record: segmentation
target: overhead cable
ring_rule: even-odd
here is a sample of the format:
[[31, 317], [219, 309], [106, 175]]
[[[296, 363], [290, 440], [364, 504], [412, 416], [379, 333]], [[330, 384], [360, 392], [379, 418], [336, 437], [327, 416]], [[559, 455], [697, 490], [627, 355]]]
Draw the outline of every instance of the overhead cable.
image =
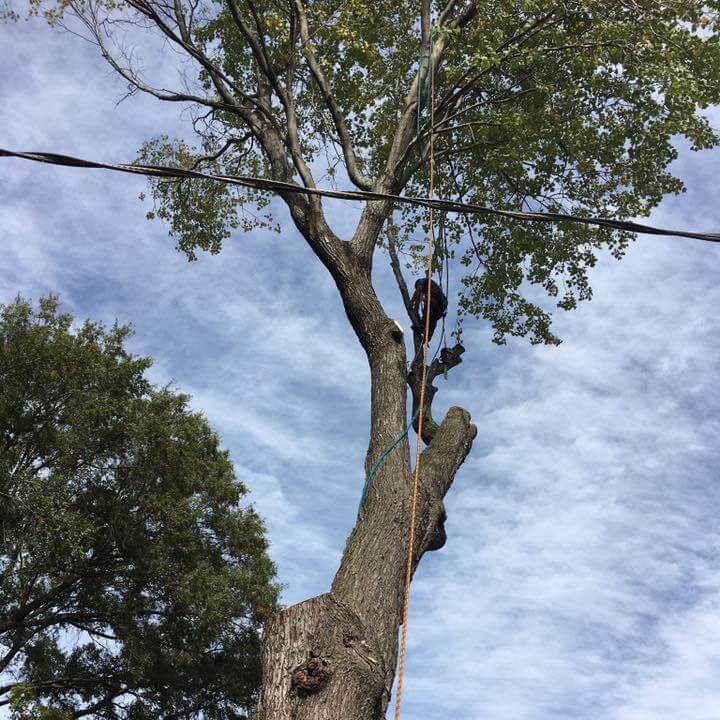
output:
[[0, 157], [15, 157], [55, 165], [93, 169], [105, 169], [154, 177], [208, 180], [281, 194], [300, 194], [355, 201], [388, 201], [468, 215], [487, 215], [532, 222], [559, 223], [571, 222], [649, 235], [682, 237], [720, 243], [720, 233], [705, 233], [664, 228], [628, 221], [602, 217], [573, 215], [564, 213], [542, 212], [529, 212], [500, 209], [474, 204], [427, 197], [402, 196], [388, 193], [358, 190], [336, 190], [302, 186], [294, 183], [243, 175], [220, 175], [164, 165], [103, 163], [54, 153], [12, 151], [0, 148]]

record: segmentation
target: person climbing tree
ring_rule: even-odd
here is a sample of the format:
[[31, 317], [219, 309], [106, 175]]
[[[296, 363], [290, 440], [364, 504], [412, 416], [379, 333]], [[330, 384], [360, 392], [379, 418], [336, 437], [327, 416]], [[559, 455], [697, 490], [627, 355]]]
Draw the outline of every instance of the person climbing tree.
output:
[[[430, 306], [427, 343], [431, 340], [438, 322], [447, 314], [447, 300], [439, 284], [431, 279], [430, 284]], [[426, 325], [428, 290], [428, 283], [427, 278], [419, 278], [415, 284], [415, 291], [411, 299], [410, 306], [413, 311], [418, 314], [420, 321], [419, 325], [413, 324], [413, 330], [419, 333], [424, 333]]]

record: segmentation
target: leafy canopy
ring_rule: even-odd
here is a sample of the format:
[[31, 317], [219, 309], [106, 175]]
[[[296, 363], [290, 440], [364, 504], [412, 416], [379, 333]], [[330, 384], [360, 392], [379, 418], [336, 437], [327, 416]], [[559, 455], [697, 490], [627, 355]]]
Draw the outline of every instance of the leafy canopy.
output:
[[152, 386], [143, 376], [151, 361], [130, 355], [124, 347], [130, 329], [116, 325], [110, 329], [89, 321], [75, 330], [71, 316], [59, 313], [56, 298], [43, 299], [37, 310], [21, 299], [0, 309], [0, 675], [0, 703], [9, 705], [16, 716], [57, 720], [89, 714], [97, 718], [243, 717], [254, 702], [259, 684], [259, 628], [263, 611], [276, 608], [278, 590], [261, 520], [251, 508], [238, 507], [247, 489], [235, 478], [231, 462], [204, 418], [187, 407], [188, 396]]
[[[647, 215], [665, 194], [682, 192], [683, 184], [670, 172], [677, 137], [685, 137], [694, 150], [718, 145], [718, 137], [701, 112], [720, 101], [720, 3], [716, 0], [451, 0], [433, 3], [433, 42], [443, 47], [435, 78], [437, 194], [508, 209], [534, 209], [625, 218]], [[70, 11], [134, 91], [150, 92], [165, 100], [193, 102], [196, 143], [159, 138], [148, 142], [139, 155], [142, 160], [194, 166], [223, 174], [243, 173], [280, 178], [278, 159], [269, 158], [266, 139], [248, 125], [248, 112], [266, 120], [281, 132], [292, 177], [307, 184], [309, 172], [344, 181], [349, 173], [340, 125], [344, 123], [352, 151], [371, 186], [400, 193], [427, 194], [427, 114], [421, 113], [419, 141], [407, 142], [400, 162], [387, 167], [420, 63], [419, 0], [277, 0], [261, 3], [250, 0], [125, 0], [31, 0], [34, 9], [55, 22], [65, 22]], [[465, 267], [459, 303], [462, 312], [489, 320], [498, 343], [510, 335], [528, 335], [533, 342], [554, 342], [547, 305], [529, 285], [536, 284], [561, 308], [570, 309], [591, 295], [587, 272], [602, 247], [621, 257], [630, 235], [578, 225], [555, 226], [487, 218], [466, 221], [453, 217], [446, 221], [448, 248], [439, 252]], [[152, 181], [151, 188], [157, 215], [168, 221], [178, 245], [191, 259], [199, 249], [217, 252], [233, 230], [270, 223], [269, 216], [253, 212], [257, 203], [266, 210], [267, 196], [212, 183]], [[160, 35], [195, 61], [196, 74], [186, 65], [182, 92], [153, 86], [151, 76], [142, 74], [130, 48], [117, 54], [112, 45], [124, 23], [133, 32], [140, 26]], [[420, 210], [406, 207], [396, 213], [397, 239], [412, 262], [425, 218]], [[327, 83], [320, 83], [309, 56], [313, 57]]]

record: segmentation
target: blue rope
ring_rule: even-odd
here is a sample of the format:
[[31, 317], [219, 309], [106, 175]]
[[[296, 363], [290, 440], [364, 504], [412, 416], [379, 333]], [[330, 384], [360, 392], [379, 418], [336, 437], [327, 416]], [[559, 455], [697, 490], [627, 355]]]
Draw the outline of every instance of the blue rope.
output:
[[[420, 137], [421, 122], [423, 111], [429, 107], [430, 101], [430, 96], [431, 76], [430, 67], [428, 66], [426, 74], [424, 92], [425, 90], [426, 100], [425, 107], [421, 107], [421, 102], [423, 90], [423, 84], [418, 76], [418, 84], [416, 108], [416, 139]], [[432, 40], [438, 30], [437, 26], [433, 26], [429, 34], [427, 47], [429, 63], [432, 63]], [[421, 44], [419, 62], [419, 68], [422, 68], [424, 57], [424, 49]]]
[[[359, 503], [357, 517], [359, 518], [361, 510], [365, 500], [368, 489], [374, 476], [386, 458], [399, 443], [405, 438], [415, 421], [418, 417], [420, 412], [419, 406], [418, 409], [405, 429], [393, 442], [393, 443], [384, 450], [374, 464], [365, 482]], [[443, 340], [442, 336], [431, 359], [430, 364], [435, 360], [440, 350]], [[427, 386], [429, 382], [429, 372], [426, 377], [425, 385]]]
[[413, 424], [419, 415], [420, 409], [419, 407], [411, 421], [402, 434], [398, 436], [395, 440], [380, 456], [372, 468], [365, 482], [358, 507], [358, 519], [365, 500], [366, 494], [372, 480], [377, 471], [391, 451], [399, 444], [408, 433], [410, 428]]

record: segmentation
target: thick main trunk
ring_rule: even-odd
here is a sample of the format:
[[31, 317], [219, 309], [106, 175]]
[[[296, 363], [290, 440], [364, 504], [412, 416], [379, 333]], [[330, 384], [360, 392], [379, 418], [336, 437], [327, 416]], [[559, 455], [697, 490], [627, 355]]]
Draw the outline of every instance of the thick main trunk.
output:
[[[263, 686], [255, 720], [378, 720], [384, 717], [395, 673], [398, 630], [401, 621], [412, 488], [409, 445], [406, 436], [383, 462], [372, 480], [357, 522], [346, 544], [343, 559], [329, 592], [286, 609], [266, 622], [263, 643]], [[383, 451], [402, 433], [406, 422], [407, 370], [404, 338], [393, 321], [385, 315], [373, 291], [368, 270], [361, 272], [350, 261], [334, 273], [349, 319], [367, 353], [371, 371], [371, 437], [365, 464], [366, 474]], [[477, 433], [466, 410], [452, 407], [422, 455], [413, 562], [413, 570], [426, 550], [434, 549], [438, 531], [444, 518], [443, 500]]]
[[367, 640], [368, 630], [358, 615], [329, 592], [291, 607], [272, 618], [265, 626], [262, 661], [263, 671], [263, 685], [261, 701], [257, 713], [257, 720], [323, 720], [327, 718], [354, 720], [383, 717], [387, 669], [382, 658]]
[[[256, 720], [379, 720], [384, 717], [394, 677], [397, 652], [397, 632], [401, 618], [411, 484], [407, 473], [401, 476], [386, 469], [377, 475], [361, 516], [347, 542], [342, 562], [330, 592], [295, 605], [274, 616], [265, 626], [263, 650], [263, 688]], [[432, 443], [423, 453], [421, 492], [418, 505], [417, 528], [414, 545], [414, 566], [431, 544], [444, 517], [443, 498], [471, 446], [475, 431], [468, 414], [460, 408], [451, 408]], [[406, 465], [406, 447], [393, 465]]]
[[[410, 490], [409, 478], [393, 476], [387, 472], [377, 474], [379, 482], [365, 504], [364, 511], [348, 541], [341, 565], [330, 592], [295, 605], [273, 617], [265, 626], [263, 653], [263, 690], [256, 720], [379, 720], [384, 717], [394, 676], [397, 653], [397, 632], [401, 619]], [[421, 493], [418, 505], [417, 531], [414, 544], [415, 567], [431, 543], [444, 516], [442, 500], [471, 445], [476, 432], [467, 413], [459, 408], [451, 408], [432, 443], [423, 453]]]

